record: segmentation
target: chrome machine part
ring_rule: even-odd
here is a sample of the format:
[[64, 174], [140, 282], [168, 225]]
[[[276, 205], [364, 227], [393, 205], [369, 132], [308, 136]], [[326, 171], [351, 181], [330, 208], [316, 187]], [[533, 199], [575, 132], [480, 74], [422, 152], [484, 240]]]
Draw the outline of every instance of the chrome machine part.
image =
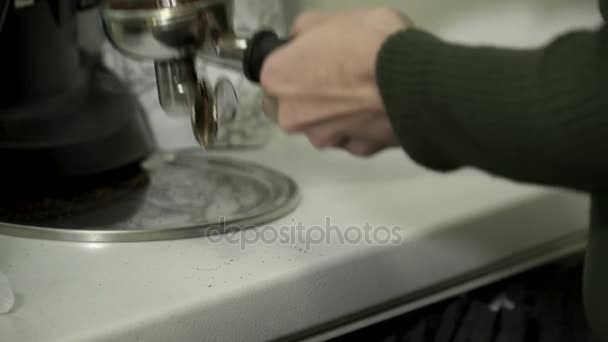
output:
[[158, 90], [161, 106], [169, 115], [180, 116], [188, 114], [192, 122], [193, 133], [202, 148], [207, 149], [213, 147], [221, 137], [221, 130], [234, 121], [236, 115], [238, 102], [235, 90], [231, 82], [225, 79], [220, 79], [214, 88], [205, 79], [199, 80], [194, 69], [193, 62], [187, 59], [155, 62]]
[[171, 240], [211, 236], [261, 226], [286, 216], [296, 208], [300, 201], [299, 189], [293, 180], [284, 174], [247, 162], [200, 154], [195, 150], [186, 150], [173, 153], [166, 153], [155, 156], [144, 163], [143, 172], [138, 169], [89, 188], [77, 187], [71, 193], [62, 188], [58, 193], [17, 200], [13, 199], [5, 206], [0, 206], [0, 234], [36, 239], [102, 243]]
[[160, 103], [165, 112], [172, 116], [189, 116], [196, 105], [196, 101], [200, 99], [201, 91], [199, 88], [199, 82], [193, 61], [189, 58], [184, 58], [167, 61], [159, 61], [155, 62], [155, 66], [158, 91]]
[[205, 80], [199, 83], [199, 88], [194, 102], [194, 106], [191, 112], [191, 119], [194, 136], [203, 149], [208, 149], [217, 141], [219, 129], [219, 120], [217, 107], [210, 84]]
[[223, 63], [230, 59], [227, 63], [237, 69], [241, 67], [241, 62], [247, 46], [247, 39], [236, 36], [231, 25], [229, 1], [221, 0], [162, 1], [146, 0], [106, 0], [103, 9], [104, 28], [109, 39], [118, 50], [134, 58], [147, 60], [164, 61], [177, 59], [190, 58], [197, 56], [219, 63]]
[[[192, 117], [193, 129], [198, 140], [205, 149], [215, 147], [221, 127], [228, 124], [233, 120], [222, 120], [222, 115], [233, 116], [231, 108], [237, 108], [238, 101], [233, 87], [228, 88], [225, 80], [221, 82], [221, 89], [212, 89], [205, 81], [205, 77], [199, 77], [196, 72], [195, 61], [198, 56], [209, 62], [243, 71], [250, 80], [259, 83], [259, 72], [266, 56], [281, 42], [276, 35], [269, 38], [268, 33], [254, 37], [251, 41], [236, 35], [232, 26], [230, 13], [232, 1], [222, 0], [176, 0], [168, 1], [146, 0], [106, 0], [103, 12], [105, 32], [109, 39], [118, 50], [134, 58], [155, 61], [160, 101], [165, 111], [171, 115]], [[229, 94], [218, 100], [213, 98], [218, 94]]]
[[217, 81], [214, 92], [210, 84], [204, 79], [200, 84], [200, 90], [198, 93], [204, 97], [195, 99], [195, 108], [192, 112], [192, 125], [194, 135], [201, 147], [205, 148], [214, 147], [221, 147], [228, 127], [236, 118], [238, 101], [233, 83], [226, 79], [221, 79]]
[[223, 2], [219, 0], [177, 1], [131, 0], [106, 0], [103, 10], [104, 29], [111, 43], [120, 51], [135, 58], [150, 60], [165, 60], [178, 59], [194, 56], [198, 50], [202, 48], [209, 35], [209, 20], [207, 20], [207, 8]]
[[[204, 149], [212, 148], [218, 137], [220, 117], [224, 110], [215, 103], [226, 103], [226, 98], [219, 102], [214, 99], [216, 91], [206, 82], [204, 77], [198, 77], [196, 70], [196, 57], [199, 53], [209, 56], [226, 51], [232, 54], [235, 46], [239, 46], [236, 36], [234, 45], [225, 38], [231, 33], [225, 1], [217, 0], [164, 1], [138, 0], [106, 0], [103, 13], [105, 30], [110, 40], [119, 51], [138, 59], [154, 60], [155, 64], [159, 97], [163, 109], [171, 116], [191, 117], [195, 137]], [[235, 102], [224, 107], [237, 107], [237, 96], [230, 98]]]

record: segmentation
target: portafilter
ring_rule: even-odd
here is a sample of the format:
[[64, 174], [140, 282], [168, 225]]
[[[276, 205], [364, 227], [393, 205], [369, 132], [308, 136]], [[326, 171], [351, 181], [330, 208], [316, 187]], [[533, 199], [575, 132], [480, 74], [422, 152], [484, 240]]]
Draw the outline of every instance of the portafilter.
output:
[[251, 37], [239, 37], [234, 31], [231, 19], [234, 2], [222, 0], [105, 0], [102, 12], [105, 32], [110, 42], [122, 53], [133, 58], [143, 60], [154, 60], [160, 104], [169, 115], [178, 116], [190, 116], [195, 137], [203, 148], [213, 148], [221, 128], [235, 120], [238, 99], [232, 83], [226, 79], [221, 79], [212, 87], [203, 75], [198, 75], [196, 69], [196, 59], [200, 58], [206, 62], [217, 64], [242, 71], [250, 81], [258, 83], [264, 61], [271, 52], [285, 43], [276, 33], [266, 30], [261, 31]]

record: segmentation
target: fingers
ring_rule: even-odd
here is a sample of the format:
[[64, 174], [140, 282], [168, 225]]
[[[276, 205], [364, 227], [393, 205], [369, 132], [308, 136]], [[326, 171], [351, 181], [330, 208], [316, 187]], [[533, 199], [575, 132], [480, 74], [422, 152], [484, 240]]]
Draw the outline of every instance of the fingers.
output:
[[392, 10], [384, 9], [367, 10], [360, 9], [340, 12], [307, 12], [298, 18], [292, 28], [296, 36], [285, 46], [272, 53], [265, 62], [262, 71], [260, 84], [266, 96], [263, 102], [265, 114], [288, 133], [305, 134], [317, 148], [342, 148], [358, 156], [369, 156], [386, 147], [395, 146], [397, 141], [385, 111], [384, 105], [374, 78], [377, 53], [385, 39], [395, 31], [404, 27], [403, 18]]
[[395, 140], [390, 123], [386, 120], [379, 120], [372, 114], [367, 115], [363, 114], [346, 117], [339, 117], [316, 123], [311, 126], [305, 127], [299, 127], [295, 126], [290, 129], [286, 129], [286, 125], [279, 122], [278, 114], [279, 113], [277, 100], [269, 96], [265, 96], [263, 103], [263, 108], [266, 115], [274, 122], [278, 124], [287, 131], [293, 133], [301, 133], [307, 136], [311, 144], [319, 149], [323, 149], [336, 148], [345, 150], [354, 155], [360, 157], [369, 157], [390, 146], [396, 146]]
[[346, 150], [350, 153], [355, 156], [362, 157], [370, 157], [374, 155], [384, 149], [384, 146], [383, 146], [371, 141], [359, 140], [350, 140], [344, 148]]
[[345, 150], [356, 156], [363, 157], [368, 157], [373, 155], [387, 147], [392, 146], [392, 131], [388, 132], [383, 128], [384, 124], [380, 124], [380, 121], [389, 121], [387, 120], [375, 120], [373, 115], [366, 115], [362, 114], [348, 118], [340, 118], [318, 124], [304, 131], [312, 145], [319, 149], [323, 149], [336, 148]]
[[366, 138], [366, 134], [362, 131], [368, 127], [371, 120], [371, 115], [366, 115], [357, 115], [347, 118], [337, 118], [318, 123], [304, 130], [310, 141], [314, 146], [320, 149], [335, 147], [344, 147], [345, 142], [343, 141], [353, 139]]
[[369, 140], [376, 142], [381, 145], [387, 146], [391, 146], [396, 147], [400, 145], [399, 141], [395, 133], [392, 125], [390, 120], [386, 117], [380, 118], [377, 117], [368, 124], [365, 128], [363, 128], [365, 135]]
[[[368, 157], [372, 156], [389, 146], [387, 146], [380, 144], [376, 142], [363, 139], [353, 139], [353, 138], [344, 136], [338, 139], [330, 146], [325, 147], [321, 147], [315, 146], [319, 149], [327, 149], [331, 148], [340, 149], [346, 151], [355, 156], [360, 157]], [[314, 146], [316, 142], [311, 136], [307, 136], [312, 145]]]
[[355, 139], [361, 139], [375, 142], [381, 145], [394, 146], [399, 145], [391, 124], [386, 116], [356, 108], [339, 106], [333, 103], [328, 103], [320, 99], [313, 101], [306, 100], [300, 101], [293, 100], [289, 101], [277, 101], [276, 97], [267, 94], [264, 99], [263, 104], [264, 111], [268, 117], [284, 130], [290, 133], [300, 133], [308, 136], [312, 144], [318, 148], [334, 147], [346, 136]]

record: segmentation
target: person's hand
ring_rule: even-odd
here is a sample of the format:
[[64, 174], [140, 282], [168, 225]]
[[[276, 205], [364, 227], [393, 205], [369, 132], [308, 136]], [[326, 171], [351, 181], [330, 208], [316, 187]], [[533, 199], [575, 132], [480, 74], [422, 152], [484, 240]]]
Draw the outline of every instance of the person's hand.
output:
[[358, 156], [369, 156], [387, 147], [398, 145], [384, 107], [377, 84], [375, 71], [378, 53], [386, 39], [393, 34], [410, 26], [410, 22], [399, 12], [387, 9], [367, 9], [331, 13], [311, 12], [302, 15], [296, 20], [292, 41], [272, 54], [265, 63], [261, 76], [261, 84], [266, 94], [264, 111], [288, 132], [305, 134], [317, 148], [341, 147]]

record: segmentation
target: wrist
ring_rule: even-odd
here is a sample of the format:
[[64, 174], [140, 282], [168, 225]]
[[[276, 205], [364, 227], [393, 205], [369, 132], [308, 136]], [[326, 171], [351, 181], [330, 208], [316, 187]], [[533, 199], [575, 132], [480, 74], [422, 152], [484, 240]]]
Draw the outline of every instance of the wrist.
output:
[[376, 20], [380, 23], [381, 27], [377, 29], [378, 37], [376, 41], [376, 45], [373, 49], [373, 60], [371, 66], [371, 70], [373, 85], [373, 104], [372, 111], [385, 114], [386, 110], [378, 80], [378, 66], [381, 53], [385, 46], [391, 39], [391, 38], [404, 32], [413, 27], [412, 21], [404, 14], [398, 11], [391, 9], [378, 9], [375, 15], [379, 18]]

